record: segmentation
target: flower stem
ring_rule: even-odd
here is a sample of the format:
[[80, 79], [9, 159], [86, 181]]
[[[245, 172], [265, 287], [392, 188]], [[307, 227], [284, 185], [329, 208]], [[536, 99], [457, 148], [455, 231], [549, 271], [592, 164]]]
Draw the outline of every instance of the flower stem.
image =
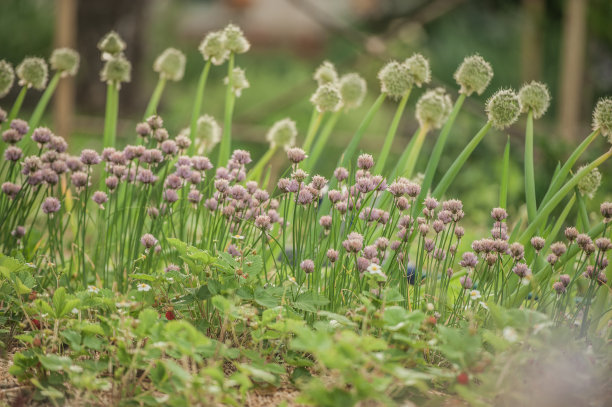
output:
[[325, 125], [322, 130], [320, 135], [306, 161], [302, 166], [302, 167], [306, 172], [310, 173], [315, 166], [317, 161], [326, 145], [330, 135], [334, 128], [339, 118], [342, 111], [340, 110], [333, 113], [331, 117], [326, 121]]
[[195, 151], [195, 140], [197, 125], [197, 121], [201, 111], [202, 102], [206, 83], [211, 64], [210, 60], [206, 62], [199, 79], [193, 106], [193, 108], [190, 126], [190, 132], [191, 144], [189, 148], [189, 155], [192, 155]]
[[422, 126], [416, 136], [415, 142], [410, 150], [407, 160], [405, 162], [403, 171], [400, 175], [409, 179], [412, 175], [417, 162], [425, 137], [429, 130], [428, 126]]
[[308, 153], [316, 135], [318, 129], [320, 125], [323, 115], [323, 113], [318, 111], [315, 106], [312, 114], [308, 130], [303, 146], [303, 150]]
[[166, 83], [166, 79], [160, 76], [160, 77], [150, 99], [143, 117], [143, 121], [144, 120], [153, 115], [156, 114], [158, 105]]
[[525, 192], [528, 216], [529, 222], [532, 222], [536, 215], [537, 209], [535, 185], [534, 163], [533, 150], [533, 111], [529, 109], [527, 120], [525, 138], [525, 151], [524, 166], [525, 188]]
[[6, 122], [10, 125], [10, 122], [17, 117], [21, 108], [23, 102], [28, 89], [25, 85], [21, 90], [10, 111]]
[[56, 72], [50, 81], [33, 112], [29, 122], [30, 129], [28, 135], [31, 135], [33, 131], [38, 125], [54, 92], [61, 77], [60, 73]]
[[263, 169], [274, 155], [278, 148], [276, 144], [274, 147], [269, 148], [256, 164], [249, 172], [247, 175], [247, 180], [254, 180], [259, 181]]
[[510, 147], [510, 140], [508, 136], [506, 146], [504, 152], [503, 164], [502, 177], [500, 188], [499, 206], [502, 208], [506, 208], [507, 206], [508, 182], [509, 180], [509, 169]]
[[374, 174], [378, 174], [382, 173], [396, 133], [399, 125], [399, 122], [404, 111], [411, 92], [411, 88], [402, 98], [396, 110], [396, 112], [386, 135], [385, 140], [373, 171]]
[[234, 66], [234, 55], [232, 52], [229, 57], [228, 70], [228, 82], [226, 91], [225, 108], [223, 134], [218, 155], [217, 166], [221, 166], [229, 160], [231, 149], [231, 128], [235, 97], [233, 87], [232, 75]]
[[116, 84], [110, 82], [107, 86], [107, 95], [105, 117], [105, 123], [103, 141], [103, 147], [114, 147], [116, 142], [116, 132], [118, 108], [118, 100], [119, 92]]

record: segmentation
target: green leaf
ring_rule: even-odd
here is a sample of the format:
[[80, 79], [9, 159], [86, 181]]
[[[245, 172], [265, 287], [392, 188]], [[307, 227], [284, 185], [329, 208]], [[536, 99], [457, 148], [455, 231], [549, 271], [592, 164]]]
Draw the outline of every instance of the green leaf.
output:
[[51, 354], [52, 355], [39, 355], [38, 357], [41, 364], [48, 370], [54, 371], [58, 371], [68, 367], [72, 364], [72, 360], [68, 357]]
[[280, 302], [269, 293], [265, 289], [261, 287], [257, 287], [255, 290], [254, 295], [255, 302], [260, 305], [267, 308], [272, 308], [277, 306]]
[[301, 310], [311, 312], [317, 312], [317, 307], [326, 305], [330, 302], [326, 297], [311, 291], [307, 291], [300, 294], [296, 299], [293, 304], [294, 307]]

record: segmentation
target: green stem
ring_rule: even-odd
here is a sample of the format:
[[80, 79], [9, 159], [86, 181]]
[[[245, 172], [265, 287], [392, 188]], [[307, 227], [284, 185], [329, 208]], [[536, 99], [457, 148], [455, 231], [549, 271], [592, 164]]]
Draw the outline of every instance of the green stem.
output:
[[247, 180], [254, 180], [259, 181], [262, 171], [265, 166], [270, 160], [278, 149], [277, 144], [273, 147], [269, 148], [256, 164], [249, 172], [247, 175]]
[[487, 122], [481, 129], [472, 139], [455, 160], [435, 189], [432, 194], [432, 196], [438, 199], [442, 197], [461, 169], [471, 154], [487, 133], [491, 127], [491, 123]]
[[385, 164], [393, 142], [402, 115], [404, 111], [412, 89], [410, 89], [402, 98], [397, 108], [396, 112], [386, 135], [385, 140], [373, 171], [374, 174], [381, 174], [384, 169]]
[[304, 142], [302, 147], [304, 151], [308, 153], [316, 135], [318, 129], [320, 125], [323, 115], [323, 113], [318, 111], [315, 106], [312, 114], [308, 130], [307, 135]]
[[536, 215], [537, 211], [534, 168], [533, 145], [533, 111], [529, 110], [527, 118], [525, 141], [524, 175], [525, 179], [525, 192], [528, 216], [528, 221], [532, 222]]
[[114, 147], [116, 143], [116, 132], [118, 108], [118, 100], [119, 92], [115, 83], [108, 83], [107, 88], [107, 95], [105, 117], [105, 123], [103, 141], [103, 147]]
[[28, 137], [38, 125], [55, 90], [61, 77], [61, 73], [56, 72], [50, 81], [48, 85], [40, 99], [31, 117], [29, 123], [30, 129]]
[[143, 119], [144, 120], [153, 115], [156, 114], [158, 105], [166, 83], [166, 78], [160, 76], [156, 86], [147, 106]]
[[23, 102], [28, 89], [25, 85], [21, 90], [10, 111], [7, 120], [7, 122], [10, 126], [10, 122], [17, 117], [21, 108]]
[[229, 160], [231, 149], [231, 131], [232, 117], [234, 106], [235, 95], [234, 94], [232, 80], [232, 76], [234, 65], [234, 55], [232, 52], [229, 57], [228, 70], [228, 82], [226, 92], [225, 109], [223, 133], [218, 156], [217, 165], [218, 166], [224, 165]]
[[189, 150], [189, 155], [195, 154], [195, 141], [197, 126], [197, 121], [199, 117], [201, 110], [203, 97], [208, 74], [210, 70], [211, 64], [210, 60], [206, 62], [199, 79], [195, 97], [194, 101], [192, 114], [190, 126], [190, 132], [191, 144]]
[[416, 137], [415, 141], [405, 162], [404, 169], [400, 175], [407, 178], [411, 177], [415, 167], [418, 159], [419, 155], [421, 149], [425, 138], [428, 132], [428, 126], [424, 126], [420, 128], [420, 129]]
[[326, 145], [330, 135], [334, 128], [339, 118], [342, 111], [340, 110], [333, 113], [331, 117], [327, 121], [324, 126], [319, 137], [316, 142], [312, 151], [306, 161], [302, 167], [308, 173], [312, 171], [316, 165], [317, 161]]
[[502, 208], [507, 208], [508, 181], [509, 179], [509, 169], [510, 147], [510, 138], [508, 138], [504, 152], [503, 164], [502, 177], [500, 188], [499, 206]]

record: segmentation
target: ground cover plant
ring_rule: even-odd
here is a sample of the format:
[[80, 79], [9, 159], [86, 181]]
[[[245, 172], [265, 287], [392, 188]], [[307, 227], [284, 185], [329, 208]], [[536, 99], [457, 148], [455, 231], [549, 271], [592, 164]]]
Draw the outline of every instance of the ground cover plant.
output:
[[[120, 149], [116, 136], [121, 84], [129, 81], [131, 67], [123, 52], [127, 44], [113, 31], [98, 42], [107, 92], [102, 151], [84, 149], [77, 155], [69, 155], [67, 141], [39, 123], [59, 80], [78, 71], [79, 55], [71, 49], [58, 49], [50, 56], [51, 81], [45, 59], [27, 57], [17, 68], [0, 61], [0, 95], [5, 95], [15, 82], [22, 89], [8, 112], [1, 110], [2, 148], [0, 211], [0, 332], [9, 373], [17, 382], [10, 402], [61, 405], [255, 405], [259, 402], [322, 405], [437, 405], [451, 401], [475, 405], [605, 405], [609, 402], [610, 334], [611, 309], [608, 258], [611, 242], [612, 202], [601, 202], [599, 214], [588, 214], [584, 200], [597, 198], [601, 167], [612, 154], [612, 98], [600, 99], [593, 111], [593, 130], [558, 167], [542, 200], [536, 199], [533, 151], [534, 121], [545, 114], [551, 97], [545, 85], [534, 81], [518, 89], [487, 90], [494, 69], [479, 55], [467, 56], [455, 72], [458, 90], [427, 89], [413, 107], [419, 126], [397, 162], [387, 160], [413, 89], [427, 86], [431, 79], [428, 60], [419, 54], [385, 64], [379, 71], [376, 97], [340, 158], [326, 156], [325, 147], [341, 114], [360, 107], [369, 86], [358, 73], [339, 74], [331, 62], [323, 62], [314, 74], [311, 120], [302, 136], [290, 117], [277, 121], [265, 136], [270, 149], [255, 162], [248, 151], [232, 149], [232, 112], [250, 83], [238, 63], [250, 46], [239, 27], [231, 25], [209, 34], [201, 41], [202, 71], [193, 99], [193, 112], [185, 128], [172, 136], [157, 111], [165, 86], [183, 78], [185, 55], [170, 47], [153, 64], [160, 79], [129, 144]], [[445, 194], [485, 136], [515, 124], [521, 115], [526, 115], [524, 175], [526, 214], [513, 219], [508, 215], [509, 141], [503, 154], [498, 207], [491, 208], [490, 233], [470, 242], [465, 238], [463, 202]], [[485, 123], [459, 154], [444, 149], [466, 97], [489, 91]], [[210, 69], [227, 69], [223, 124], [201, 111]], [[361, 152], [358, 145], [383, 103], [396, 103], [397, 110], [381, 140], [381, 151]], [[45, 91], [29, 120], [20, 118], [21, 104], [32, 88]], [[268, 162], [279, 149], [286, 152], [287, 168], [278, 180], [271, 177]], [[435, 145], [424, 169], [416, 166], [426, 138], [435, 138]], [[338, 160], [334, 174], [314, 174], [318, 160]], [[443, 153], [456, 158], [440, 179], [434, 177]], [[601, 150], [601, 156], [588, 163], [581, 158], [588, 148]]]

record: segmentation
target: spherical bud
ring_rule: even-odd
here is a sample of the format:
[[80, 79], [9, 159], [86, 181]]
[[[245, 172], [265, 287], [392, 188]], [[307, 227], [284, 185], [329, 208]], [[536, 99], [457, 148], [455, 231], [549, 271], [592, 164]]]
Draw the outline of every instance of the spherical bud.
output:
[[17, 239], [20, 239], [24, 237], [25, 236], [26, 230], [24, 226], [16, 226], [16, 227], [11, 233], [11, 235]]
[[156, 59], [153, 66], [153, 70], [159, 73], [161, 78], [173, 81], [180, 81], [184, 75], [186, 60], [185, 54], [179, 50], [174, 48], [166, 48]]
[[531, 244], [532, 246], [535, 250], [537, 252], [541, 251], [542, 249], [545, 245], [545, 239], [541, 237], [537, 236], [536, 236], [531, 239]]
[[463, 227], [459, 226], [456, 226], [455, 229], [455, 234], [458, 239], [460, 239], [464, 236], [465, 232]]
[[250, 43], [245, 37], [241, 29], [237, 26], [233, 24], [228, 24], [223, 31], [225, 38], [225, 48], [231, 52], [239, 54], [244, 53], [248, 51], [250, 47]]
[[178, 146], [177, 146], [175, 141], [173, 140], [166, 140], [162, 142], [160, 147], [162, 152], [166, 155], [174, 155], [178, 153]]
[[223, 82], [227, 85], [231, 84], [232, 89], [236, 97], [240, 97], [242, 90], [250, 87], [250, 83], [248, 81], [246, 77], [245, 72], [242, 68], [237, 67], [232, 70], [231, 77], [226, 77]]
[[292, 164], [297, 164], [304, 160], [307, 156], [305, 152], [300, 148], [295, 147], [287, 150], [287, 156], [290, 162], [294, 163]]
[[488, 117], [488, 121], [496, 128], [502, 130], [515, 122], [519, 117], [521, 109], [519, 98], [513, 90], [509, 89], [502, 89], [489, 98], [486, 105], [486, 110]]
[[210, 60], [213, 65], [222, 65], [229, 56], [229, 51], [226, 47], [226, 37], [223, 31], [209, 32], [199, 46], [199, 50], [202, 54], [205, 60]]
[[361, 154], [358, 158], [357, 162], [358, 168], [365, 170], [368, 170], [374, 166], [374, 161], [373, 157], [369, 154]]
[[609, 238], [603, 237], [601, 237], [595, 240], [595, 244], [602, 252], [606, 252], [612, 248], [612, 244]]
[[342, 107], [343, 103], [341, 94], [336, 84], [328, 84], [320, 85], [310, 99], [311, 103], [316, 107], [317, 111], [321, 113], [326, 112], [336, 112]]
[[349, 73], [341, 77], [338, 85], [342, 98], [344, 108], [348, 110], [359, 107], [362, 103], [365, 97], [367, 90], [367, 85], [364, 79], [356, 73]]
[[520, 90], [518, 95], [523, 113], [528, 113], [530, 110], [533, 114], [533, 118], [537, 119], [544, 115], [548, 108], [550, 103], [550, 95], [546, 85], [535, 81], [532, 82], [523, 86]]
[[431, 80], [431, 72], [429, 62], [423, 55], [416, 53], [409, 58], [404, 61], [404, 65], [406, 66], [411, 77], [415, 85], [419, 87], [430, 82]]
[[101, 158], [95, 150], [88, 149], [84, 149], [81, 153], [81, 154], [80, 158], [82, 163], [88, 166], [95, 165], [101, 162]]
[[74, 76], [77, 74], [79, 68], [80, 58], [79, 53], [73, 49], [67, 48], [60, 48], [54, 50], [51, 55], [50, 60], [50, 64], [53, 69], [61, 73], [61, 77]]
[[195, 142], [196, 140], [196, 145], [200, 146], [199, 150], [203, 150], [201, 152], [209, 151], [221, 141], [221, 128], [215, 119], [209, 115], [204, 115], [199, 118], [197, 122]]
[[413, 82], [412, 76], [411, 76], [407, 66], [396, 61], [390, 62], [381, 69], [378, 74], [378, 78], [381, 83], [381, 92], [393, 99], [400, 99], [411, 89]]
[[478, 95], [482, 94], [490, 82], [493, 76], [492, 66], [479, 55], [474, 55], [472, 56], [466, 57], [455, 73], [454, 77], [456, 81], [460, 86], [460, 93], [463, 93], [469, 96], [475, 91]]
[[101, 80], [109, 84], [113, 84], [119, 87], [122, 82], [131, 82], [131, 63], [122, 55], [118, 55], [107, 60], [100, 74]]
[[565, 230], [564, 234], [567, 239], [570, 243], [576, 240], [577, 237], [579, 233], [577, 229], [574, 227], [567, 227]]
[[49, 129], [45, 127], [37, 127], [33, 132], [31, 137], [34, 142], [38, 143], [39, 146], [42, 146], [50, 142], [51, 138], [53, 134], [50, 129]]
[[599, 130], [604, 137], [607, 137], [609, 142], [612, 143], [612, 97], [608, 97], [599, 100], [596, 106], [593, 114], [593, 118], [592, 125], [594, 130]]
[[122, 39], [116, 31], [110, 31], [98, 42], [97, 46], [99, 50], [103, 53], [103, 59], [107, 58], [106, 54], [112, 56], [117, 55], [121, 53], [125, 50], [126, 46], [125, 42]]
[[270, 144], [270, 148], [278, 147], [282, 147], [286, 150], [294, 146], [298, 131], [297, 132], [296, 122], [288, 118], [285, 118], [274, 123], [266, 135], [266, 139]]
[[41, 206], [42, 211], [46, 214], [51, 215], [59, 211], [61, 207], [60, 201], [56, 198], [52, 197], [47, 197], [43, 202]]
[[441, 87], [434, 90], [431, 90], [423, 94], [417, 103], [415, 114], [418, 121], [421, 127], [436, 128], [442, 127], [449, 115], [452, 109], [452, 103], [450, 98]]
[[19, 85], [39, 90], [43, 90], [46, 86], [48, 78], [48, 68], [44, 59], [31, 57], [29, 58], [25, 58], [16, 69], [16, 73], [19, 80]]
[[147, 249], [153, 248], [156, 244], [157, 246], [158, 240], [151, 234], [147, 233], [142, 236], [140, 241], [143, 246]]
[[555, 290], [558, 295], [564, 294], [566, 290], [566, 286], [561, 282], [555, 282], [553, 285], [553, 289]]
[[462, 287], [467, 290], [467, 289], [471, 289], [473, 287], [473, 283], [471, 278], [468, 276], [467, 275], [460, 277], [460, 279], [459, 280]]
[[314, 268], [315, 266], [313, 261], [309, 259], [305, 259], [307, 260], [303, 260], [300, 264], [300, 267], [304, 272], [308, 274], [314, 272]]
[[507, 218], [508, 215], [506, 210], [503, 208], [494, 208], [491, 213], [491, 217], [495, 220], [499, 222]]
[[107, 194], [101, 191], [97, 191], [93, 193], [92, 199], [95, 203], [99, 205], [100, 209], [104, 209], [103, 204], [107, 202], [108, 198]]
[[19, 147], [13, 146], [9, 146], [5, 151], [4, 156], [7, 161], [17, 162], [22, 156], [22, 151]]
[[233, 151], [231, 158], [232, 160], [241, 165], [245, 165], [250, 163], [251, 161], [250, 153], [247, 151], [238, 149]]
[[11, 64], [4, 60], [0, 60], [0, 98], [5, 96], [9, 92], [12, 87], [14, 81], [15, 75]]
[[552, 244], [550, 248], [553, 253], [558, 257], [560, 257], [565, 253], [567, 249], [566, 245], [562, 242], [556, 242]]
[[335, 67], [332, 63], [328, 61], [324, 61], [317, 69], [314, 74], [313, 77], [317, 82], [319, 86], [330, 83], [334, 84], [338, 82], [338, 75]]
[[[602, 177], [601, 174], [597, 168], [595, 168], [588, 173], [579, 181], [578, 186], [579, 191], [582, 195], [586, 196], [592, 200], [596, 192], [600, 185]], [[581, 166], [578, 171], [580, 171], [587, 166]]]

